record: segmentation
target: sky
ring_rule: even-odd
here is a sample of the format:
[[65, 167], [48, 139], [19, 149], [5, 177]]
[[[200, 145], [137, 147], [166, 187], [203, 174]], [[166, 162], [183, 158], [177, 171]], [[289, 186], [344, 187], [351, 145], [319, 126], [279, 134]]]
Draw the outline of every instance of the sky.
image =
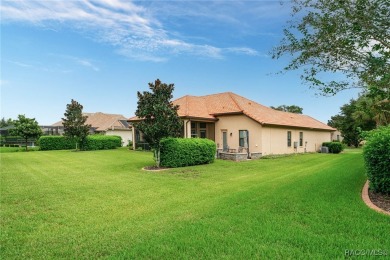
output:
[[348, 90], [331, 97], [320, 96], [300, 80], [300, 70], [279, 74], [292, 57], [287, 56], [277, 60], [272, 59], [270, 53], [283, 37], [283, 30], [291, 18], [289, 3], [281, 5], [279, 1], [221, 1], [162, 1], [80, 0], [10, 1], [2, 0], [0, 8], [1, 22], [1, 66], [0, 70], [1, 102], [1, 117], [16, 119], [19, 113], [36, 119], [40, 125], [50, 125], [60, 120], [72, 98], [82, 104], [85, 112], [100, 112], [133, 116], [137, 106], [137, 91], [148, 91], [148, 83], [160, 79], [163, 83], [175, 83], [174, 99], [187, 95], [199, 96], [230, 91], [267, 106], [297, 105], [303, 108], [303, 113], [313, 117], [325, 123], [334, 115], [339, 113], [339, 107], [358, 95], [358, 90]]

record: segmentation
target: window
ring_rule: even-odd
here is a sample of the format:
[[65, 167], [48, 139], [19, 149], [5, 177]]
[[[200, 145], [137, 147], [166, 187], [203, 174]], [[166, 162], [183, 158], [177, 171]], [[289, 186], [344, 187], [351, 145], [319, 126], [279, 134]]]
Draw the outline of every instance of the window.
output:
[[142, 132], [137, 129], [136, 130], [135, 134], [136, 140], [134, 141], [139, 142], [145, 142], [144, 135]]
[[197, 123], [195, 122], [191, 122], [191, 138], [196, 138], [198, 136], [197, 133]]
[[199, 123], [199, 128], [201, 128], [205, 129], [206, 127], [206, 123]]
[[200, 138], [206, 138], [206, 130], [200, 130]]
[[191, 129], [191, 138], [196, 138], [197, 136], [196, 129]]
[[239, 130], [239, 146], [242, 147], [246, 147], [247, 149], [248, 145], [248, 131], [246, 130]]
[[290, 147], [291, 147], [291, 131], [287, 131], [287, 146]]
[[303, 146], [303, 132], [300, 132], [299, 135], [299, 146]]

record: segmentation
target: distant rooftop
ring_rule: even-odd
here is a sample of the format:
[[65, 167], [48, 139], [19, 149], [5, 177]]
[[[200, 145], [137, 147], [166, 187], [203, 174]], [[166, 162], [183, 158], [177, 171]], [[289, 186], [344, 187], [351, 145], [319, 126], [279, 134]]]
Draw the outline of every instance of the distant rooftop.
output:
[[[88, 117], [86, 123], [86, 124], [90, 124], [95, 130], [96, 131], [119, 130], [129, 130], [129, 124], [124, 116], [119, 114], [108, 114], [100, 112], [95, 112], [97, 113], [84, 113], [82, 114]], [[62, 126], [62, 121], [59, 121], [52, 125], [53, 126]]]

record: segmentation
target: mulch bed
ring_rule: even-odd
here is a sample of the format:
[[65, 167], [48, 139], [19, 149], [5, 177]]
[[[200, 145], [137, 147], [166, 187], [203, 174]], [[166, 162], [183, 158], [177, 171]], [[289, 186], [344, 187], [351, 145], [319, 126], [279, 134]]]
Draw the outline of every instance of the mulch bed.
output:
[[151, 171], [160, 171], [169, 169], [170, 168], [164, 167], [151, 166], [147, 166], [143, 168], [144, 170]]
[[368, 192], [370, 200], [371, 200], [373, 204], [374, 204], [378, 207], [388, 212], [390, 212], [390, 195], [386, 195], [378, 193], [375, 193], [370, 190]]

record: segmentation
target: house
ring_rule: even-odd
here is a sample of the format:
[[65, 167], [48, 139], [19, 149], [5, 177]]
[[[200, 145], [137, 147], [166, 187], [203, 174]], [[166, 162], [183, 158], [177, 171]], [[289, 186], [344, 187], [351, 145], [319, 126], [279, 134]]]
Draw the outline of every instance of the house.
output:
[[10, 126], [7, 126], [0, 128], [0, 136], [8, 136], [10, 134], [10, 130], [14, 129], [15, 127], [12, 125], [8, 125]]
[[[99, 133], [107, 135], [114, 135], [121, 136], [122, 140], [123, 146], [126, 146], [130, 143], [128, 142], [133, 140], [132, 130], [127, 120], [123, 115], [115, 114], [109, 114], [98, 112], [94, 113], [83, 113], [83, 115], [87, 116], [86, 124], [91, 125], [90, 133], [92, 134]], [[60, 133], [63, 134], [63, 129], [62, 120], [50, 126], [53, 128], [58, 128]]]
[[42, 125], [40, 126], [44, 135], [63, 135], [64, 133], [64, 128], [61, 120], [60, 125], [56, 125], [57, 123], [54, 125]]
[[[174, 104], [179, 106], [178, 114], [184, 123], [183, 130], [183, 137], [188, 138], [197, 137], [210, 139], [216, 142], [219, 153], [228, 154], [243, 154], [248, 157], [256, 158], [262, 155], [298, 153], [309, 152], [315, 152], [319, 150], [323, 142], [331, 141], [332, 135], [335, 129], [309, 116], [279, 111], [275, 110], [233, 93], [229, 92], [215, 94], [204, 96], [185, 96], [173, 101]], [[134, 140], [138, 141], [142, 135], [133, 130]], [[134, 122], [139, 120], [136, 116], [127, 121]]]
[[342, 142], [344, 138], [343, 139], [342, 133], [338, 130], [336, 130], [336, 131], [332, 133], [331, 140], [333, 141], [337, 141]]

